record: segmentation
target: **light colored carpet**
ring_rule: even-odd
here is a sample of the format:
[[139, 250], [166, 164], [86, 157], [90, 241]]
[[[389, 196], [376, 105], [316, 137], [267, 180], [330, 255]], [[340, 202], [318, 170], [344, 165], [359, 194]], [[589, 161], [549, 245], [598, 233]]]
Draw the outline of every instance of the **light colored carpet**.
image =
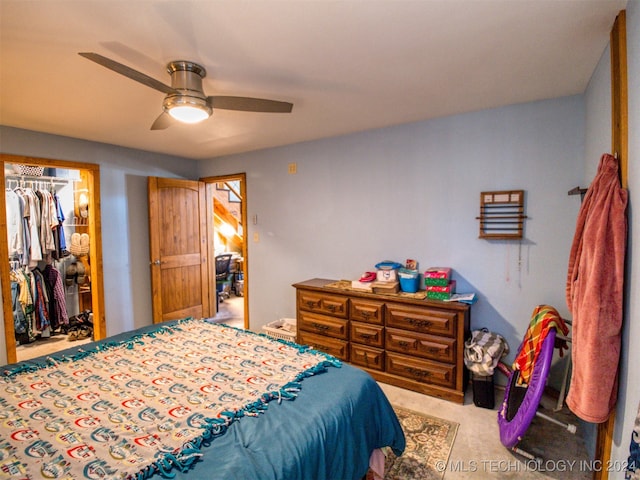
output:
[[20, 345], [16, 347], [17, 361], [22, 361], [29, 360], [44, 355], [49, 355], [54, 354], [62, 350], [79, 345], [91, 342], [92, 338], [86, 338], [74, 341], [70, 341], [68, 335], [58, 334], [51, 337], [40, 339], [30, 344]]

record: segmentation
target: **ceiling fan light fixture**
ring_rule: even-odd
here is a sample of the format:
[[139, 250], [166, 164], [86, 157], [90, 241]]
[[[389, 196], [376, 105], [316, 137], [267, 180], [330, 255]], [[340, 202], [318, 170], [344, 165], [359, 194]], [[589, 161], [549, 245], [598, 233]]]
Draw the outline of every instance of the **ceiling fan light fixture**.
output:
[[149, 87], [164, 93], [163, 111], [156, 119], [151, 126], [151, 130], [164, 130], [172, 124], [173, 119], [182, 123], [193, 124], [200, 122], [210, 117], [214, 109], [250, 112], [279, 113], [291, 113], [293, 103], [259, 98], [236, 96], [206, 96], [203, 89], [203, 80], [206, 76], [205, 68], [193, 62], [182, 60], [170, 61], [166, 68], [171, 78], [171, 87], [139, 71], [94, 52], [79, 52], [80, 55], [115, 72]]
[[183, 95], [168, 95], [163, 103], [164, 110], [175, 119], [181, 122], [192, 124], [200, 122], [206, 119], [211, 115], [212, 111], [211, 107], [207, 104], [206, 100], [198, 97]]

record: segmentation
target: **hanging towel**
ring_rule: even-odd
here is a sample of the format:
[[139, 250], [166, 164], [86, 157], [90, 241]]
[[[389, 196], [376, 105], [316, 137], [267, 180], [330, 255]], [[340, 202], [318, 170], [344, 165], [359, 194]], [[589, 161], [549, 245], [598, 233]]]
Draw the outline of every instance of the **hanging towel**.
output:
[[617, 160], [612, 155], [604, 154], [601, 158], [596, 176], [587, 191], [578, 215], [575, 234], [570, 251], [566, 289], [567, 304], [573, 318], [572, 341], [572, 376], [567, 402], [568, 407], [579, 417], [587, 422], [600, 423], [606, 421], [617, 400], [617, 388], [622, 318], [624, 269], [627, 228], [626, 210], [628, 193], [620, 186]]
[[568, 328], [556, 309], [547, 305], [539, 305], [534, 310], [527, 330], [517, 356], [513, 364], [513, 370], [519, 370], [518, 385], [528, 385], [541, 347], [550, 329], [555, 328], [566, 336], [568, 332]]

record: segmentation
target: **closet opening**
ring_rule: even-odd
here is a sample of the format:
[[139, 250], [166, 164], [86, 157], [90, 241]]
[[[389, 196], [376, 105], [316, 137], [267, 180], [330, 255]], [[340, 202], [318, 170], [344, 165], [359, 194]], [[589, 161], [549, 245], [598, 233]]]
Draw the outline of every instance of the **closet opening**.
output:
[[0, 248], [0, 254], [4, 256], [1, 269], [6, 364], [22, 361], [104, 337], [105, 332], [102, 300], [103, 296], [99, 201], [99, 166], [90, 164], [2, 155], [5, 192], [2, 200], [5, 213], [2, 217], [0, 232], [6, 240]]

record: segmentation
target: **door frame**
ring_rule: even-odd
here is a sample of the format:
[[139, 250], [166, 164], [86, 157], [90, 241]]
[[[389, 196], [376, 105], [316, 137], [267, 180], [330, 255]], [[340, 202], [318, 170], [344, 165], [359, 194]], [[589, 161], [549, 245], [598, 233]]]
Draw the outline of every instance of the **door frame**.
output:
[[[81, 171], [81, 177], [87, 184], [90, 209], [91, 213], [88, 218], [88, 229], [90, 237], [90, 268], [92, 308], [94, 327], [94, 341], [106, 337], [106, 325], [104, 307], [103, 261], [102, 254], [100, 192], [100, 168], [97, 164], [51, 159], [5, 154], [0, 154], [1, 165], [0, 180], [5, 186], [5, 164], [23, 164]], [[10, 268], [7, 260], [0, 260], [0, 275], [2, 286], [1, 292], [3, 301], [5, 340], [7, 363], [15, 363], [17, 358], [10, 285]], [[6, 200], [4, 195], [0, 195], [0, 237], [7, 239], [6, 208]], [[7, 242], [3, 240], [0, 244], [0, 258], [8, 259], [8, 247]]]
[[[244, 328], [249, 330], [249, 271], [248, 266], [249, 262], [248, 249], [247, 224], [247, 189], [246, 172], [217, 176], [212, 176], [200, 178], [199, 181], [205, 183], [205, 191], [207, 210], [207, 229], [208, 255], [211, 260], [209, 266], [211, 283], [215, 288], [215, 276], [214, 229], [214, 208], [213, 204], [215, 183], [233, 180], [240, 180], [240, 195], [242, 199], [241, 206], [241, 220], [243, 227], [243, 241], [242, 248], [243, 264], [242, 271], [244, 278], [243, 303], [244, 303]], [[212, 315], [217, 311], [217, 295], [215, 294], [216, 288], [210, 289], [210, 311]]]
[[[611, 64], [611, 122], [612, 126], [611, 137], [612, 146], [611, 153], [615, 155], [619, 162], [621, 188], [628, 189], [628, 89], [627, 66], [626, 10], [621, 10], [616, 18], [610, 33], [610, 43], [609, 52]], [[601, 462], [600, 465], [606, 465], [610, 462], [614, 431], [616, 423], [617, 402], [605, 422], [597, 424], [595, 451], [595, 459]], [[592, 479], [597, 480], [605, 480], [609, 478], [609, 470], [604, 468], [593, 472]], [[627, 298], [628, 286], [623, 287], [623, 305], [627, 304]], [[627, 311], [623, 311], [623, 318], [629, 320]], [[627, 257], [630, 249], [627, 245]]]

